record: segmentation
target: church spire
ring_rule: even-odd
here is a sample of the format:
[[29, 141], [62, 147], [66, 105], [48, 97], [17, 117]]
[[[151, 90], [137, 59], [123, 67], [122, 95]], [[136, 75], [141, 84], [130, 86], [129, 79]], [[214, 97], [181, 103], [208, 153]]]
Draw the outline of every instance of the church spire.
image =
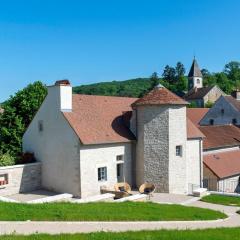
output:
[[203, 76], [199, 67], [196, 59], [194, 55], [194, 57], [193, 62], [190, 70], [188, 76], [188, 89], [190, 90], [194, 88], [202, 88], [203, 86]]
[[196, 59], [194, 55], [194, 57], [193, 62], [191, 68], [189, 72], [188, 77], [198, 77], [202, 78], [203, 77], [201, 71], [199, 67]]

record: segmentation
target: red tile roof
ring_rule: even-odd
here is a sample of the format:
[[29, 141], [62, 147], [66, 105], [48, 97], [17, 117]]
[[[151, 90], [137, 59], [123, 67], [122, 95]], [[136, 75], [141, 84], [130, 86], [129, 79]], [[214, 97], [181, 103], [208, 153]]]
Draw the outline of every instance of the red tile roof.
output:
[[65, 112], [63, 113], [66, 118], [80, 139], [83, 144], [113, 143], [118, 142], [128, 142], [135, 139], [133, 135], [124, 123], [122, 116], [123, 112], [131, 111], [131, 104], [136, 101], [136, 98], [116, 97], [103, 96], [85, 95], [73, 95], [73, 112]]
[[187, 116], [197, 127], [199, 124], [199, 123], [201, 120], [206, 114], [209, 110], [209, 108], [187, 108]]
[[203, 141], [203, 148], [204, 150], [211, 149], [219, 148], [236, 146], [240, 146], [240, 129], [237, 127], [233, 125], [217, 125], [213, 126], [200, 126], [199, 129], [206, 137]]
[[188, 101], [190, 100], [201, 99], [209, 93], [214, 87], [215, 86], [207, 86], [209, 87], [195, 88], [191, 89], [184, 97], [184, 99], [188, 100]]
[[220, 178], [224, 178], [240, 174], [240, 150], [236, 150], [232, 151], [229, 151], [205, 155], [203, 157], [204, 164], [217, 176]]
[[144, 105], [186, 105], [189, 103], [187, 102], [170, 91], [166, 88], [160, 85], [156, 87], [151, 91], [141, 98], [136, 101], [133, 105], [135, 108], [135, 106]]
[[197, 128], [197, 125], [196, 127], [188, 117], [187, 119], [187, 137], [188, 139], [203, 138], [205, 137], [203, 133]]
[[[136, 139], [135, 138], [129, 129], [129, 121], [131, 117], [132, 113], [132, 109], [131, 105], [138, 100], [137, 98], [117, 97], [104, 96], [86, 95], [77, 95], [73, 94], [73, 108], [72, 112], [65, 112], [63, 113], [65, 117], [78, 136], [80, 140], [83, 144], [117, 143], [118, 142], [128, 142]], [[188, 138], [197, 138], [202, 137], [202, 134], [188, 119], [187, 124], [187, 130]]]
[[231, 96], [224, 96], [225, 99], [231, 104], [239, 111], [240, 111], [240, 100], [238, 100], [235, 98]]

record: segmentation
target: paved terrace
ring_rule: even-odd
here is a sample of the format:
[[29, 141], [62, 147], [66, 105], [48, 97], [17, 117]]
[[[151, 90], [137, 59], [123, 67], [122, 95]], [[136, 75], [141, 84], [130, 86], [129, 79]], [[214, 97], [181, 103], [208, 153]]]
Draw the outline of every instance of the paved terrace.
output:
[[21, 234], [46, 233], [52, 234], [69, 233], [85, 233], [101, 231], [112, 231], [116, 232], [123, 231], [156, 230], [165, 229], [199, 229], [210, 228], [233, 227], [240, 227], [240, 215], [236, 213], [240, 208], [238, 207], [232, 207], [213, 204], [201, 202], [196, 198], [180, 195], [166, 194], [162, 194], [156, 193], [152, 199], [152, 201], [160, 203], [180, 204], [222, 211], [229, 216], [228, 218], [223, 220], [203, 221], [166, 221], [144, 222], [33, 222], [29, 221], [23, 222], [0, 222], [0, 234], [9, 234], [13, 233]]

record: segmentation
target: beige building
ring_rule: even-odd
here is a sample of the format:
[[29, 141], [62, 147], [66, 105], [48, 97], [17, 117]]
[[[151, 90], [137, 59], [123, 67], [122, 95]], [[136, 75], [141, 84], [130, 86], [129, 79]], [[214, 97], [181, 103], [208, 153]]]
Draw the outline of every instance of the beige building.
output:
[[197, 62], [195, 58], [194, 59], [191, 68], [188, 75], [188, 91], [186, 95], [184, 97], [185, 100], [191, 103], [195, 103], [196, 106], [202, 108], [200, 107], [204, 107], [207, 103], [215, 103], [220, 96], [225, 95], [224, 93], [217, 85], [213, 86], [208, 86], [204, 87], [203, 84], [203, 76], [201, 72]]
[[82, 198], [99, 194], [101, 187], [113, 188], [113, 185], [117, 182], [127, 181], [132, 187], [138, 187], [145, 182], [150, 182], [156, 185], [158, 192], [176, 193], [187, 194], [192, 191], [193, 186], [201, 186], [203, 174], [202, 151], [202, 141], [203, 135], [195, 125], [187, 118], [186, 109], [187, 102], [160, 85], [140, 99], [132, 98], [85, 95], [74, 95], [69, 81], [63, 80], [48, 88], [48, 94], [38, 112], [23, 137], [23, 150], [34, 153], [37, 160], [42, 163], [42, 187], [53, 191], [71, 193]]

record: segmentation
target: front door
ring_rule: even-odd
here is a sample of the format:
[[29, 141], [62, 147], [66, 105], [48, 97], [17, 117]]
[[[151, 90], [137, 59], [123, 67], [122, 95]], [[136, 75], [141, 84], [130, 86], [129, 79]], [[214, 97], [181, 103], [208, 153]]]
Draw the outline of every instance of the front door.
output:
[[118, 165], [117, 163], [117, 181], [119, 182], [123, 182], [124, 181], [123, 170], [123, 163], [119, 163]]

